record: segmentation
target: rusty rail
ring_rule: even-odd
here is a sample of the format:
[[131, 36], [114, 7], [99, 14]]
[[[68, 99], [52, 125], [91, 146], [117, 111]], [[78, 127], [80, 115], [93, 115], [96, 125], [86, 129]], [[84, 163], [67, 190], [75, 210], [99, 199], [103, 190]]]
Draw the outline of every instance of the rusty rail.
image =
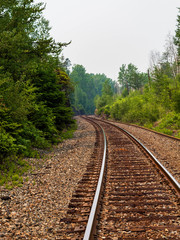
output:
[[119, 126], [115, 126], [118, 128], [122, 131], [124, 132], [139, 144], [148, 154], [153, 160], [157, 166], [163, 173], [168, 179], [174, 187], [176, 191], [178, 194], [179, 196], [180, 194], [180, 185], [177, 181], [172, 175], [158, 160], [142, 143], [131, 134], [127, 131], [124, 129], [119, 127]]
[[[166, 232], [166, 226], [157, 225], [144, 224], [143, 221], [164, 221], [168, 224], [168, 219], [177, 219], [179, 216], [174, 203], [171, 204], [171, 193], [177, 198], [180, 193], [180, 185], [174, 178], [144, 145], [143, 145], [133, 136], [125, 130], [114, 124], [103, 120], [86, 117], [82, 118], [97, 126], [98, 132], [101, 137], [101, 145], [95, 150], [101, 153], [93, 160], [91, 168], [98, 162], [98, 171], [91, 169], [89, 173], [86, 173], [69, 205], [69, 217], [62, 220], [63, 229], [61, 231], [62, 239], [81, 239], [86, 240], [103, 238], [107, 237], [111, 237], [114, 232], [116, 232], [116, 238], [122, 233], [121, 239], [131, 239], [126, 237], [132, 236], [134, 239], [147, 239], [140, 236], [145, 236], [147, 230], [148, 234], [149, 229], [154, 230], [156, 237], [159, 229]], [[132, 152], [130, 156], [126, 146], [128, 140], [131, 150], [134, 143], [143, 151]], [[123, 234], [123, 226], [134, 220], [134, 227], [126, 229], [127, 233]], [[176, 223], [168, 228], [177, 231], [179, 228]], [[107, 149], [105, 130], [108, 137], [109, 151]], [[111, 221], [116, 223], [119, 228], [117, 232], [117, 226], [111, 224]], [[156, 204], [159, 212], [156, 217]], [[135, 224], [140, 221], [143, 223], [142, 225]], [[105, 158], [108, 151], [108, 159]], [[169, 186], [170, 181], [173, 188]], [[140, 156], [136, 152], [141, 152]], [[157, 171], [162, 173], [157, 175]], [[104, 234], [104, 229], [108, 230]], [[146, 164], [147, 168], [143, 169]], [[119, 157], [118, 150], [121, 156]], [[138, 160], [138, 155], [141, 159]], [[169, 189], [172, 189], [170, 194]], [[121, 223], [124, 224], [121, 228]], [[116, 146], [114, 150], [113, 145]], [[143, 159], [140, 157], [144, 155]], [[143, 187], [141, 191], [141, 184]], [[120, 224], [119, 217], [121, 218]], [[127, 139], [125, 141], [121, 139]], [[175, 194], [174, 188], [177, 194]], [[138, 209], [138, 203], [140, 207]], [[160, 184], [162, 178], [162, 183]], [[169, 217], [169, 212], [171, 213]], [[91, 177], [92, 172], [93, 176]]]
[[[177, 195], [180, 196], [180, 185], [176, 180], [169, 172], [155, 157], [144, 145], [131, 134], [125, 130], [118, 126], [111, 123], [108, 123], [118, 129], [134, 141], [136, 145], [137, 145], [152, 159], [155, 164], [160, 170], [163, 174], [168, 180], [168, 182], [170, 182], [172, 186], [176, 191]], [[97, 221], [95, 216], [97, 216], [96, 210], [98, 207], [98, 205], [100, 197], [100, 192], [102, 192], [98, 189], [101, 187], [97, 187], [97, 188], [91, 211], [86, 229], [86, 231], [83, 240], [87, 240], [94, 239], [94, 235], [93, 235], [95, 231], [94, 229], [96, 224], [94, 221]], [[102, 180], [103, 174], [101, 171], [101, 179], [99, 180], [102, 184]], [[105, 153], [106, 155], [105, 151], [104, 154], [103, 161], [105, 165]], [[101, 128], [103, 131], [104, 136], [105, 138], [105, 134], [103, 128], [101, 126]], [[107, 122], [106, 121], [98, 120], [96, 121], [101, 121], [107, 123]], [[90, 120], [90, 118], [87, 119]], [[99, 182], [98, 185], [100, 184]]]
[[83, 240], [87, 240], [91, 239], [92, 236], [95, 232], [95, 224], [97, 213], [99, 203], [102, 190], [103, 181], [105, 172], [106, 162], [106, 152], [107, 148], [106, 139], [105, 133], [102, 127], [98, 124], [102, 131], [104, 136], [104, 151], [103, 156], [102, 165], [96, 190], [93, 202], [88, 221], [85, 232]]
[[[140, 146], [144, 149], [154, 162], [156, 165], [166, 177], [171, 184], [175, 189], [179, 196], [180, 196], [180, 185], [177, 181], [168, 170], [164, 167], [150, 151], [136, 138], [134, 136], [124, 129], [114, 124], [104, 120], [100, 120], [96, 119], [97, 121], [101, 121], [109, 124], [113, 126], [114, 126], [119, 129], [136, 142]], [[166, 135], [164, 136], [171, 137], [167, 135]], [[161, 134], [159, 135], [163, 135], [165, 134]], [[175, 138], [173, 137], [172, 137], [173, 139]], [[180, 139], [176, 139], [179, 140], [180, 140]]]
[[[151, 129], [141, 126], [134, 124], [127, 123], [121, 122], [116, 121], [108, 119], [110, 120], [107, 121], [112, 122], [113, 122], [126, 125], [129, 126], [135, 127], [138, 128], [151, 132], [165, 137], [178, 141], [180, 141], [180, 138], [169, 135], [164, 133], [155, 131], [156, 130]], [[97, 119], [99, 118], [94, 118]]]

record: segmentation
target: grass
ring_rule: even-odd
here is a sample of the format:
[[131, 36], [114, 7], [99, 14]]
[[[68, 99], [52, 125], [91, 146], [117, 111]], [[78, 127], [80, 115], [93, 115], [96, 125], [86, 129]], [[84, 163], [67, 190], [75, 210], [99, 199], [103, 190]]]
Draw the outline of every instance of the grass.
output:
[[0, 183], [1, 187], [4, 184], [7, 189], [11, 189], [16, 186], [21, 187], [23, 184], [23, 180], [24, 182], [22, 175], [26, 172], [31, 168], [29, 164], [24, 160], [19, 157], [12, 157], [7, 159], [6, 160], [6, 161], [1, 163], [0, 166]]
[[162, 118], [158, 120], [159, 121], [155, 123], [153, 128], [152, 129], [159, 132], [172, 136], [180, 137], [179, 131], [180, 125], [180, 114], [178, 113], [173, 112], [169, 112]]
[[[0, 186], [4, 185], [8, 189], [12, 189], [17, 186], [18, 187], [22, 187], [23, 183], [28, 181], [30, 179], [27, 177], [23, 179], [22, 175], [26, 172], [30, 170], [30, 172], [33, 172], [33, 168], [31, 167], [31, 163], [29, 163], [21, 157], [19, 156], [12, 156], [2, 160], [0, 158]], [[72, 138], [74, 133], [77, 128], [77, 124], [75, 122], [70, 128], [63, 131], [60, 136], [59, 142], [63, 142], [66, 139]], [[39, 156], [42, 154], [39, 154], [37, 149], [34, 153], [35, 155], [30, 157], [40, 158], [44, 160], [45, 161], [46, 160], [46, 156], [45, 155]], [[39, 162], [36, 162], [36, 167], [41, 167], [41, 163], [39, 166]], [[33, 185], [35, 185], [36, 184], [34, 180]]]
[[76, 123], [70, 126], [72, 127], [70, 129], [66, 129], [63, 131], [62, 132], [60, 138], [60, 142], [62, 142], [62, 141], [67, 139], [72, 138], [74, 133], [77, 128], [77, 124]]

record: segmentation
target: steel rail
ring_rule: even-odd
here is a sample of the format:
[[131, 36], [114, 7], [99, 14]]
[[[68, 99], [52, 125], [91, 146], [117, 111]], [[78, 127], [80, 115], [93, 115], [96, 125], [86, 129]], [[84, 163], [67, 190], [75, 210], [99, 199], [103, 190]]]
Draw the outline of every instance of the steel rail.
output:
[[[102, 189], [104, 175], [106, 164], [106, 149], [107, 143], [105, 134], [104, 130], [101, 126], [101, 125], [96, 122], [96, 123], [101, 129], [103, 133], [104, 139], [104, 150], [102, 164], [98, 182], [93, 202], [88, 220], [88, 221], [83, 239], [84, 240], [89, 240], [93, 238], [93, 234], [95, 233], [96, 223], [96, 219], [98, 206]], [[137, 139], [130, 133], [124, 129], [120, 127], [115, 124], [108, 122], [104, 120], [96, 119], [92, 119], [88, 117], [82, 117], [85, 119], [91, 121], [101, 121], [111, 125], [115, 127], [123, 132], [127, 135], [141, 147], [153, 160], [157, 166], [161, 171], [168, 179], [175, 189], [178, 195], [180, 195], [180, 185], [167, 169], [163, 166], [151, 152]]]
[[149, 131], [150, 132], [163, 136], [177, 141], [180, 141], [180, 138], [175, 137], [170, 135], [168, 135], [164, 133], [158, 132], [152, 129], [151, 129], [141, 126], [134, 124], [119, 122], [115, 122], [117, 121], [111, 120], [110, 119], [107, 121], [112, 122], [113, 122], [126, 125], [129, 126], [130, 126], [138, 128]]
[[169, 180], [173, 185], [177, 191], [180, 196], [180, 185], [178, 181], [177, 183], [177, 181], [172, 175], [159, 161], [143, 144], [131, 134], [129, 132], [122, 128], [116, 125], [115, 126], [123, 131], [133, 139], [141, 146], [142, 146], [144, 150], [145, 148], [145, 150], [150, 156], [154, 161], [156, 164], [160, 169], [167, 177]]
[[[83, 240], [87, 240], [91, 239], [92, 235], [94, 234], [95, 224], [95, 219], [97, 215], [97, 211], [100, 198], [103, 182], [105, 170], [106, 164], [106, 156], [107, 146], [105, 133], [102, 127], [97, 123], [96, 123], [101, 129], [103, 133], [104, 139], [104, 150], [102, 164], [101, 168], [98, 182], [94, 198], [87, 224]], [[87, 120], [86, 117], [85, 119]], [[90, 121], [92, 121], [91, 119]]]
[[101, 121], [107, 123], [108, 123], [113, 126], [114, 126], [124, 132], [139, 144], [148, 154], [157, 166], [161, 171], [168, 179], [175, 189], [178, 195], [180, 196], [180, 185], [179, 183], [172, 175], [157, 159], [141, 142], [130, 133], [124, 129], [118, 126], [117, 125], [110, 122], [104, 120], [96, 119], [97, 121]]

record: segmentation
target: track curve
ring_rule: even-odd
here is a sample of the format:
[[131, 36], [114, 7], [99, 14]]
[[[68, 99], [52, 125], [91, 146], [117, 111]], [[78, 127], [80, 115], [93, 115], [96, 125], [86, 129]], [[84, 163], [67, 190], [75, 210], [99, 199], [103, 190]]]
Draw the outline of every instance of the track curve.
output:
[[156, 133], [158, 132], [151, 131], [145, 128], [141, 128], [136, 126], [124, 124], [117, 122], [112, 122], [116, 125], [128, 131], [129, 132], [142, 142], [154, 155], [168, 170], [176, 179], [180, 184], [180, 140], [176, 138], [162, 134]]
[[114, 123], [118, 123], [123, 125], [130, 126], [145, 130], [159, 135], [165, 137], [178, 141], [180, 141], [180, 138], [175, 137], [170, 135], [168, 135], [164, 133], [158, 132], [152, 129], [151, 129], [141, 126], [134, 124], [126, 123], [122, 123], [117, 121], [111, 120], [110, 119], [107, 121]]
[[108, 144], [108, 161], [106, 186], [105, 188], [104, 197], [101, 204], [103, 205], [99, 221], [97, 239], [176, 239], [180, 239], [179, 231], [180, 233], [180, 219], [178, 213], [180, 211], [179, 206], [179, 184], [175, 185], [176, 193], [167, 179], [155, 165], [156, 165], [149, 155], [139, 144], [134, 146], [135, 139], [131, 136], [131, 140], [119, 131], [118, 127], [112, 124], [110, 128], [108, 123], [100, 121], [99, 122], [106, 132]]
[[[180, 239], [180, 214], [179, 185], [175, 186], [171, 183], [162, 170], [157, 168], [149, 153], [137, 143], [135, 139], [131, 138], [123, 133], [118, 127], [103, 121], [86, 118], [89, 121], [101, 132], [99, 125], [104, 129], [107, 139], [108, 150], [107, 153], [107, 170], [103, 184], [103, 191], [98, 198], [102, 200], [97, 204], [99, 204], [100, 213], [96, 214], [96, 227], [92, 228], [98, 230], [86, 236], [85, 227], [88, 221], [90, 210], [95, 192], [95, 187], [98, 181], [90, 182], [87, 184], [88, 194], [80, 185], [77, 189], [81, 189], [78, 197], [77, 190], [75, 195], [77, 199], [72, 199], [69, 207], [72, 209], [68, 212], [74, 216], [61, 221], [67, 224], [64, 230], [64, 239], [85, 239], [83, 240], [93, 239], [171, 239], [175, 240]], [[94, 164], [99, 158], [103, 159], [102, 146], [103, 141], [101, 136], [101, 151], [99, 147], [101, 154], [95, 159]], [[88, 174], [88, 179], [95, 175], [92, 170]], [[85, 207], [85, 199], [88, 204], [88, 211]], [[91, 199], [91, 206], [89, 201], [87, 197]], [[79, 206], [84, 211], [79, 211]], [[100, 167], [96, 173], [100, 173]], [[94, 192], [90, 196], [89, 192]]]

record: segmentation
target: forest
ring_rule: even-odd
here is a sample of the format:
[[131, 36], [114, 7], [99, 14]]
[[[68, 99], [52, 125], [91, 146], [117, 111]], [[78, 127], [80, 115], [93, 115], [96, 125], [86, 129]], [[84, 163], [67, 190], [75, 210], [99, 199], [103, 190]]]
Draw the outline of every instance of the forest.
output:
[[107, 118], [111, 118], [126, 123], [131, 123], [139, 125], [170, 135], [180, 138], [180, 13], [177, 18], [177, 26], [175, 36], [168, 35], [165, 44], [165, 48], [163, 54], [156, 51], [151, 51], [151, 65], [147, 73], [142, 73], [138, 71], [137, 67], [131, 63], [127, 65], [123, 64], [119, 70], [118, 80], [120, 88], [120, 94], [104, 94], [96, 99], [96, 111], [97, 115]]
[[0, 3], [0, 173], [0, 185], [6, 183], [12, 179], [15, 174], [20, 175], [28, 169], [28, 163], [24, 159], [25, 157], [38, 159], [41, 149], [51, 149], [53, 145], [57, 144], [67, 138], [71, 137], [77, 126], [73, 115], [80, 114], [93, 114], [95, 110], [95, 105], [94, 100], [95, 96], [100, 95], [105, 81], [108, 81], [112, 88], [115, 89], [115, 82], [108, 78], [103, 74], [88, 74], [82, 65], [75, 65], [70, 71], [71, 62], [63, 56], [63, 49], [68, 46], [72, 42], [66, 43], [56, 42], [50, 35], [49, 21], [44, 18], [43, 13], [46, 7], [44, 3], [34, 3], [34, 0], [2, 0]]
[[[77, 64], [71, 67], [71, 62], [63, 56], [63, 49], [68, 46], [72, 42], [66, 43], [56, 42], [50, 35], [50, 29], [48, 20], [44, 19], [43, 12], [45, 8], [45, 3], [34, 3], [34, 0], [2, 0], [0, 4], [0, 171], [5, 172], [11, 168], [13, 172], [17, 165], [26, 165], [21, 159], [25, 157], [39, 157], [38, 149], [49, 149], [51, 146], [60, 142], [64, 139], [71, 136], [76, 127], [76, 123], [73, 117], [74, 115], [91, 114], [96, 114], [103, 117], [115, 119], [124, 122], [139, 124], [169, 134], [180, 137], [180, 61], [180, 14], [177, 19], [177, 29], [174, 37], [170, 36], [166, 42], [166, 48], [163, 53], [153, 52], [151, 58], [152, 62], [151, 67], [147, 73], [140, 72], [136, 66], [132, 63], [121, 65], [119, 71], [118, 82], [109, 78], [104, 74], [99, 74], [87, 73], [84, 66]], [[3, 184], [4, 179], [0, 179], [0, 184]]]
[[95, 105], [95, 99], [102, 95], [104, 87], [104, 85], [108, 83], [109, 86], [111, 90], [114, 94], [117, 92], [118, 86], [116, 82], [109, 78], [107, 78], [105, 74], [92, 74], [86, 73], [86, 72], [85, 68], [81, 65], [75, 65], [72, 69], [70, 76], [71, 81], [74, 87], [74, 91], [71, 95], [71, 104], [73, 108], [75, 114], [80, 115], [84, 114], [88, 115], [89, 114], [94, 114], [96, 106]]
[[70, 80], [69, 76], [66, 72], [67, 63], [59, 57], [64, 47], [68, 46], [69, 43], [64, 43], [56, 42], [49, 34], [50, 29], [48, 21], [43, 16], [43, 12], [46, 6], [42, 3], [34, 4], [32, 0], [6, 0], [0, 2], [0, 163], [1, 168], [5, 162], [6, 166], [11, 162], [16, 160], [15, 156], [22, 156], [31, 157], [39, 155], [35, 149], [42, 148], [47, 148], [56, 143], [62, 140], [64, 128], [67, 130], [75, 128], [75, 122], [73, 119], [73, 112], [70, 103], [70, 95], [73, 90], [73, 85]]

